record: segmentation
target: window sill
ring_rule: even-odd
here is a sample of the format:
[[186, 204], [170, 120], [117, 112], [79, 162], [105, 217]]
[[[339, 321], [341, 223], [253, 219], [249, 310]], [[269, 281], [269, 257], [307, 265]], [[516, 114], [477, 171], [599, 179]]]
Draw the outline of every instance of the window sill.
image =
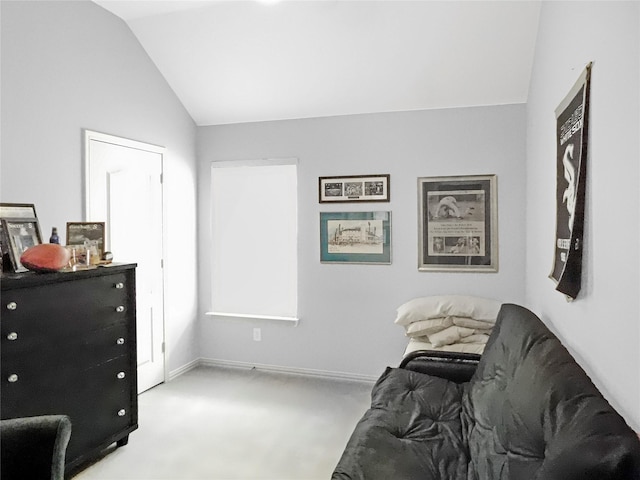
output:
[[207, 316], [219, 319], [243, 320], [262, 321], [293, 324], [293, 326], [297, 326], [299, 322], [299, 318], [295, 317], [270, 316], [266, 315], [248, 314], [241, 314], [209, 311], [204, 314]]

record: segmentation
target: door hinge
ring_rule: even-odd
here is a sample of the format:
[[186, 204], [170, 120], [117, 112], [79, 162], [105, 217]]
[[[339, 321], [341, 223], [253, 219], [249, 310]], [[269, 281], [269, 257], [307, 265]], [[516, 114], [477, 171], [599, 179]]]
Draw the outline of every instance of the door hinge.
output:
[[163, 184], [163, 173], [161, 173], [160, 176], [160, 183]]
[[165, 351], [165, 342], [162, 342], [161, 349], [161, 350], [164, 355]]
[[160, 259], [160, 268], [163, 269], [164, 267], [164, 260], [162, 259]]

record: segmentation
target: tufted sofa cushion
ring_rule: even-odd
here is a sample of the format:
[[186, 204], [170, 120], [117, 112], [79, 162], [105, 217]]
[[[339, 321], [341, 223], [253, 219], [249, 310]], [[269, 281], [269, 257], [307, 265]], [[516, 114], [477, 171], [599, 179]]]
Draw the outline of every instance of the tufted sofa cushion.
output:
[[469, 480], [536, 479], [543, 480], [640, 479], [640, 444], [634, 433], [603, 397], [586, 374], [560, 342], [534, 314], [521, 306], [505, 304], [501, 309], [495, 329], [463, 398], [463, 421], [470, 453]]
[[468, 460], [462, 432], [461, 414], [462, 386], [444, 379], [402, 369], [387, 368], [374, 387], [372, 395], [372, 406], [355, 428], [344, 454], [333, 475], [334, 480], [358, 479], [403, 480], [428, 479], [441, 480], [466, 479]]

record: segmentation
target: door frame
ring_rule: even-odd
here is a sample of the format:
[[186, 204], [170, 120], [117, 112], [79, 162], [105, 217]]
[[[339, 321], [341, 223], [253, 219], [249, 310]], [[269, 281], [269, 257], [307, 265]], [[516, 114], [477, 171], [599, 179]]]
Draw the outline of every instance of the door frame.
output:
[[167, 334], [165, 313], [166, 309], [166, 276], [164, 272], [167, 239], [166, 224], [166, 207], [164, 187], [164, 164], [166, 148], [164, 147], [87, 129], [82, 129], [83, 134], [84, 198], [85, 196], [83, 211], [84, 220], [87, 221], [91, 203], [90, 178], [91, 169], [90, 160], [90, 145], [91, 141], [98, 141], [111, 144], [118, 146], [136, 149], [158, 154], [160, 155], [161, 178], [160, 193], [161, 197], [162, 245], [161, 260], [162, 264], [161, 273], [162, 277], [161, 284], [162, 303], [161, 301], [162, 315], [162, 327], [161, 331], [162, 337], [163, 377], [163, 383], [166, 383], [169, 377], [167, 347]]

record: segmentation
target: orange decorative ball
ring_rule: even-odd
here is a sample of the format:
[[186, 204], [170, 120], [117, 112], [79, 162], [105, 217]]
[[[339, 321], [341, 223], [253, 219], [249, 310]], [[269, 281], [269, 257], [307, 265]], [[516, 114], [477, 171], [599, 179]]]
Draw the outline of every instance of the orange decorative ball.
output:
[[61, 270], [68, 265], [70, 258], [70, 252], [64, 247], [57, 244], [40, 244], [27, 249], [23, 253], [20, 260], [23, 266], [30, 270], [38, 272], [53, 272]]

